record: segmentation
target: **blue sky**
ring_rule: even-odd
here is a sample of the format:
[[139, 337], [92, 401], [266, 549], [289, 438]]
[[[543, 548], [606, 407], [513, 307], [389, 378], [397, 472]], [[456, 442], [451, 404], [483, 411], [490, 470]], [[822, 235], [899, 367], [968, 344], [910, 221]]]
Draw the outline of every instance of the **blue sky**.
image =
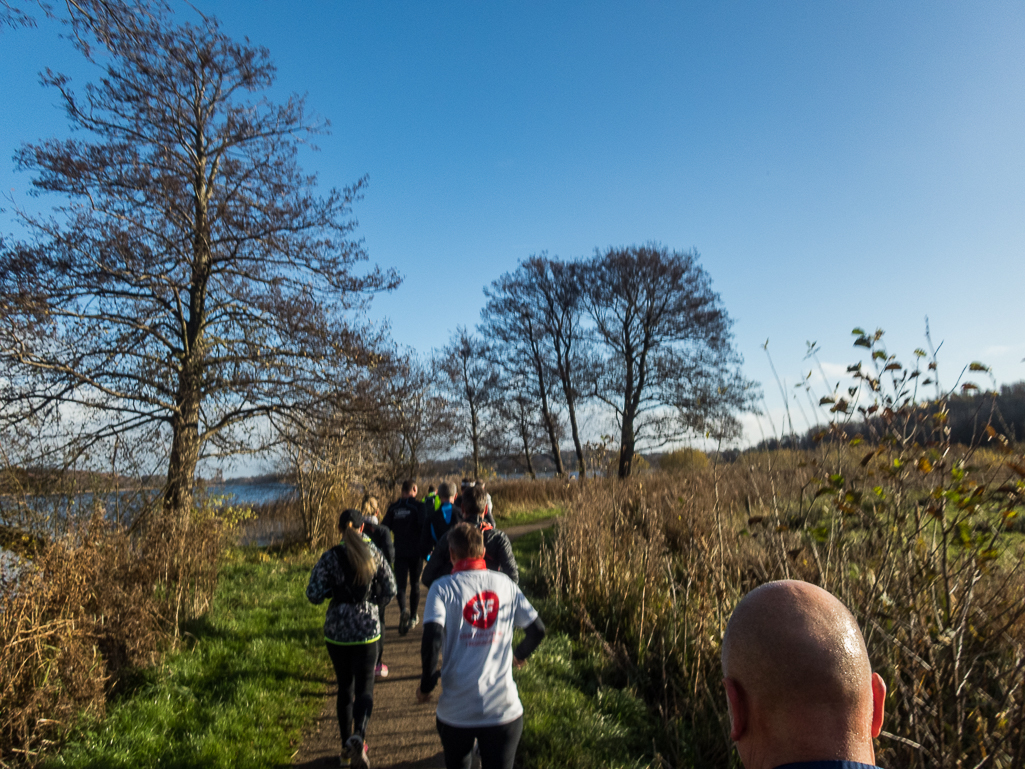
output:
[[[781, 402], [762, 347], [767, 338], [779, 374], [792, 385], [812, 368], [804, 356], [807, 340], [818, 341], [827, 375], [862, 357], [851, 346], [853, 326], [886, 329], [890, 349], [905, 361], [922, 340], [927, 315], [948, 382], [972, 359], [992, 365], [998, 383], [1025, 379], [1025, 328], [1021, 308], [1025, 267], [1025, 4], [988, 2], [569, 3], [555, 2], [258, 2], [196, 0], [197, 7], [220, 18], [227, 33], [269, 47], [280, 73], [274, 96], [300, 91], [333, 128], [304, 163], [326, 186], [342, 186], [368, 173], [371, 185], [355, 212], [371, 259], [406, 276], [402, 288], [374, 302], [372, 318], [389, 321], [396, 341], [423, 351], [442, 346], [458, 324], [474, 325], [483, 302], [482, 287], [540, 250], [566, 258], [589, 255], [595, 248], [656, 240], [675, 249], [696, 248], [732, 318], [748, 376], [763, 382], [769, 408], [778, 411]], [[0, 155], [9, 158], [20, 142], [62, 133], [65, 125], [54, 94], [38, 86], [37, 72], [47, 65], [86, 77], [69, 48], [44, 24], [39, 29], [0, 33], [3, 109], [0, 115]], [[0, 160], [0, 189], [22, 201], [30, 179]]]

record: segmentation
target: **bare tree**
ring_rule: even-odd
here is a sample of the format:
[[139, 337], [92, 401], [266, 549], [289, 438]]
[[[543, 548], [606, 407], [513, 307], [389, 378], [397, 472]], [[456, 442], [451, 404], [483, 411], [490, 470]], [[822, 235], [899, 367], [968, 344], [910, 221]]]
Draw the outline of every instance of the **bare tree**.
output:
[[56, 3], [43, 0], [28, 0], [16, 5], [7, 0], [0, 0], [0, 33], [6, 28], [36, 27], [36, 18], [32, 13], [38, 10], [47, 18], [55, 19], [65, 25], [78, 48], [88, 57], [97, 43], [104, 49], [114, 42], [114, 31], [121, 35], [134, 35], [133, 30], [138, 28], [141, 19], [153, 19], [153, 8], [159, 13], [171, 12], [167, 2], [140, 0], [65, 0]]
[[578, 472], [582, 478], [586, 472], [584, 450], [578, 425], [577, 408], [580, 398], [580, 380], [587, 363], [586, 333], [583, 328], [582, 267], [579, 263], [549, 259], [545, 253], [527, 260], [523, 266], [532, 279], [534, 297], [542, 309], [543, 331], [552, 355], [551, 363], [561, 388], [576, 453]]
[[4, 27], [9, 27], [14, 28], [35, 26], [35, 19], [28, 13], [20, 8], [13, 6], [6, 0], [0, 0], [0, 32], [2, 32]]
[[295, 486], [304, 540], [314, 546], [326, 544], [335, 532], [335, 516], [339, 510], [354, 503], [358, 495], [357, 489], [364, 489], [373, 484], [381, 473], [381, 454], [374, 429], [380, 418], [382, 402], [377, 382], [367, 377], [353, 390], [336, 391], [330, 398], [317, 400], [302, 411], [290, 411], [274, 417], [286, 471]]
[[585, 267], [583, 302], [594, 324], [596, 336], [609, 355], [595, 360], [592, 373], [593, 395], [614, 410], [620, 429], [619, 476], [629, 477], [634, 454], [640, 440], [652, 445], [664, 445], [745, 403], [749, 385], [739, 373], [740, 358], [732, 348], [731, 322], [705, 271], [698, 265], [696, 252], [675, 252], [656, 244], [598, 251]]
[[422, 360], [411, 350], [402, 355], [395, 356], [396, 363], [393, 367], [383, 372], [384, 393], [379, 430], [383, 454], [387, 459], [389, 471], [388, 483], [395, 484], [406, 478], [418, 478], [425, 459], [450, 447], [454, 431], [454, 416], [448, 403], [438, 388], [435, 376], [435, 363], [432, 359]]
[[[537, 478], [534, 457], [543, 452], [543, 448], [549, 439], [546, 427], [543, 423], [538, 412], [536, 399], [528, 383], [516, 380], [524, 378], [523, 372], [512, 370], [502, 370], [498, 386], [499, 396], [496, 400], [494, 411], [496, 426], [489, 447], [491, 453], [513, 458], [531, 478]], [[561, 433], [556, 436], [557, 442]]]
[[489, 349], [486, 343], [463, 327], [458, 327], [447, 346], [442, 351], [439, 365], [440, 375], [439, 380], [447, 391], [456, 416], [456, 430], [470, 445], [474, 477], [480, 477], [482, 469], [482, 458], [486, 435], [493, 430], [493, 409], [498, 393], [499, 372], [489, 358]]
[[0, 245], [0, 361], [6, 368], [3, 421], [88, 412], [103, 418], [89, 438], [94, 442], [157, 426], [170, 444], [164, 508], [180, 514], [191, 507], [195, 469], [201, 456], [248, 448], [245, 426], [330, 392], [377, 358], [366, 334], [350, 320], [373, 292], [393, 288], [399, 279], [376, 268], [359, 275], [354, 268], [367, 256], [352, 238], [351, 204], [359, 198], [366, 180], [322, 196], [315, 193], [315, 177], [304, 174], [296, 162], [299, 145], [325, 128], [309, 115], [301, 97], [277, 105], [258, 95], [273, 84], [275, 70], [266, 49], [238, 44], [221, 32], [215, 19], [175, 26], [159, 8], [146, 16], [122, 16], [96, 34], [110, 55], [102, 59], [103, 78], [77, 95], [63, 76], [48, 74], [45, 81], [61, 93], [71, 127], [88, 137], [26, 145], [16, 154], [20, 168], [35, 172], [35, 190], [66, 198], [48, 217], [18, 213], [32, 240]]
[[552, 407], [550, 395], [552, 372], [550, 364], [551, 354], [546, 344], [545, 331], [544, 307], [536, 292], [537, 280], [527, 263], [522, 263], [515, 272], [505, 274], [483, 290], [488, 301], [482, 311], [482, 334], [491, 341], [492, 360], [505, 371], [506, 392], [515, 384], [525, 404], [531, 399], [536, 403], [548, 437], [556, 472], [560, 476], [565, 476], [558, 436], [559, 431], [558, 418]]

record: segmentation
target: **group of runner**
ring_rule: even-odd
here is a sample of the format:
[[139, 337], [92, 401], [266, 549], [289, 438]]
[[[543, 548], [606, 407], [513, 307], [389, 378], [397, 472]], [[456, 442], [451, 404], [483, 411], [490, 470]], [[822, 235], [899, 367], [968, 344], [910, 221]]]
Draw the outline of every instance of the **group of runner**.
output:
[[[420, 500], [414, 480], [404, 481], [399, 499], [389, 506], [381, 521], [352, 509], [343, 511], [338, 519], [342, 542], [322, 555], [311, 574], [306, 597], [317, 605], [330, 598], [324, 628], [326, 644], [338, 679], [337, 713], [343, 747], [340, 765], [357, 769], [370, 769], [365, 733], [372, 712], [374, 680], [389, 675], [384, 660], [384, 607], [397, 595], [400, 611], [399, 634], [405, 635], [420, 622], [420, 584], [428, 588], [423, 611], [422, 677], [414, 695], [419, 703], [428, 703], [440, 678], [442, 690], [435, 713], [447, 769], [469, 769], [476, 744], [483, 769], [511, 769], [523, 727], [523, 712], [511, 670], [522, 665], [545, 635], [545, 626], [518, 586], [518, 569], [509, 538], [496, 527], [491, 501], [483, 484], [464, 480], [458, 497], [454, 484], [442, 483]], [[512, 649], [513, 627], [525, 628], [525, 639]]]

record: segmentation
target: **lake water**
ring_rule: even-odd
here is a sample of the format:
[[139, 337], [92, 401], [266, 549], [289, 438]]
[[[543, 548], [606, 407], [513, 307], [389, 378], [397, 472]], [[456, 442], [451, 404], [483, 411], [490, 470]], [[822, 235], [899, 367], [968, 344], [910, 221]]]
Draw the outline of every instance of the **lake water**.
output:
[[286, 499], [293, 495], [296, 490], [294, 486], [286, 483], [274, 482], [251, 483], [227, 481], [222, 483], [211, 483], [206, 486], [207, 494], [211, 496], [224, 496], [228, 498], [227, 503], [233, 505], [262, 505]]
[[[206, 484], [206, 495], [225, 497], [226, 505], [262, 505], [286, 499], [295, 494], [295, 487], [290, 484], [277, 482], [264, 482], [252, 483], [228, 481]], [[28, 499], [27, 504], [37, 510], [52, 512], [61, 517], [74, 510], [82, 514], [91, 514], [94, 494], [79, 494], [69, 505], [69, 500], [52, 497], [37, 497]], [[120, 517], [123, 522], [130, 520], [133, 511], [156, 492], [123, 491], [117, 494], [109, 494], [104, 500], [104, 507], [111, 518]], [[17, 575], [20, 559], [14, 554], [0, 547], [0, 585], [11, 582]], [[279, 537], [284, 537], [287, 532], [274, 530], [274, 525], [269, 524], [247, 539], [265, 545]], [[20, 528], [18, 519], [12, 517], [9, 521], [0, 510], [0, 522]]]

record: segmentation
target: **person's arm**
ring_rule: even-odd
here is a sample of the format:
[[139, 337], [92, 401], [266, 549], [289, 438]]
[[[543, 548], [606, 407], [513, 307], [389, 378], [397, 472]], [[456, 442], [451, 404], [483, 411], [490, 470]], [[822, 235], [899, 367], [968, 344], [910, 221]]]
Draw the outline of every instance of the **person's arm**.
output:
[[444, 642], [444, 627], [436, 622], [426, 622], [423, 626], [421, 649], [422, 675], [420, 681], [419, 694], [428, 695], [434, 690], [440, 677], [441, 654]]
[[486, 508], [484, 517], [486, 521], [492, 525], [492, 526], [497, 528], [497, 524], [495, 519], [493, 502], [490, 494], [487, 494], [486, 501]]
[[431, 526], [431, 520], [432, 516], [426, 515], [421, 528], [421, 533], [419, 546], [421, 557], [429, 557], [435, 545], [435, 539], [432, 533]]
[[496, 529], [494, 539], [498, 544], [495, 549], [499, 567], [499, 571], [507, 575], [513, 582], [518, 584], [518, 567], [512, 547], [511, 542], [506, 534]]
[[378, 603], [383, 604], [387, 604], [397, 594], [397, 584], [391, 567], [382, 554], [382, 556], [379, 560], [377, 571], [374, 578], [379, 582], [380, 590], [378, 594]]
[[428, 504], [426, 501], [415, 503], [415, 511], [414, 511], [417, 530], [422, 532], [426, 521], [429, 515]]
[[311, 603], [318, 605], [332, 596], [333, 581], [331, 577], [333, 570], [329, 567], [327, 562], [329, 558], [333, 558], [330, 550], [322, 555], [312, 570], [306, 592], [306, 596]]
[[[416, 700], [422, 704], [427, 702], [440, 677], [440, 659], [443, 647], [447, 612], [446, 600], [442, 593], [442, 585], [436, 583], [428, 592], [423, 604], [423, 618], [424, 622], [421, 649], [422, 674], [420, 683], [416, 686]], [[458, 627], [453, 631], [458, 633]]]
[[421, 578], [421, 583], [425, 586], [429, 588], [436, 579], [451, 573], [452, 566], [449, 555], [448, 540], [446, 533], [437, 543], [429, 559], [424, 566]]
[[517, 646], [513, 653], [514, 655], [514, 663], [517, 667], [521, 666], [534, 651], [543, 639], [546, 633], [546, 629], [539, 615], [532, 623], [524, 628], [525, 633], [525, 637]]
[[382, 524], [381, 528], [383, 529], [381, 538], [384, 549], [383, 552], [389, 564], [394, 564], [396, 555], [393, 537], [390, 528]]

